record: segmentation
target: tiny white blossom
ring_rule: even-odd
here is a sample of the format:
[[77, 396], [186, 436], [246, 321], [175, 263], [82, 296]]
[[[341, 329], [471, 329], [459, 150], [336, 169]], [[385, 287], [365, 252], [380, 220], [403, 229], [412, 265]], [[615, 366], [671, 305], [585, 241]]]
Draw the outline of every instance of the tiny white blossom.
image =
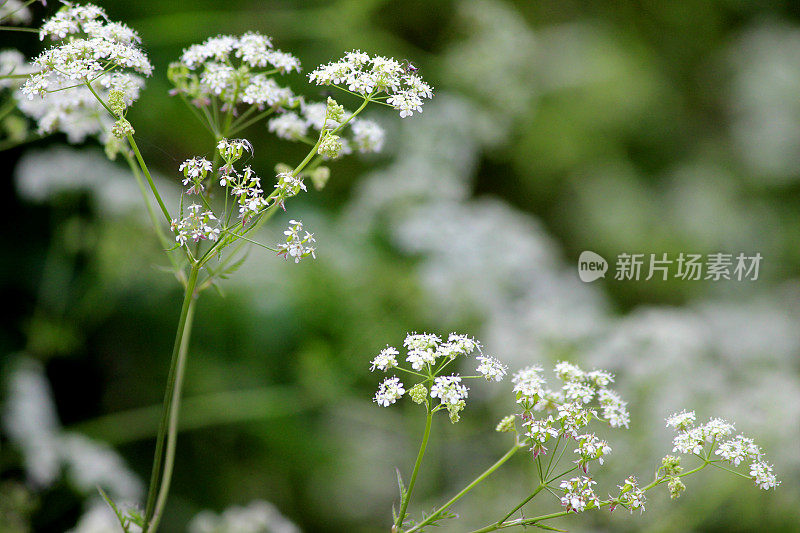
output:
[[455, 405], [468, 397], [468, 388], [461, 384], [461, 377], [456, 375], [451, 376], [439, 376], [434, 379], [434, 383], [431, 389], [430, 394], [432, 398], [440, 398], [442, 404], [449, 405]]
[[702, 428], [693, 428], [688, 431], [684, 431], [675, 436], [673, 440], [673, 452], [678, 452], [686, 454], [697, 454], [701, 453], [704, 447], [705, 441]]
[[488, 357], [478, 356], [477, 359], [480, 363], [476, 370], [488, 380], [486, 381], [502, 381], [507, 372], [507, 367], [498, 360], [492, 357]]
[[577, 366], [565, 361], [562, 361], [556, 364], [555, 369], [556, 376], [561, 380], [566, 382], [569, 381], [577, 381], [581, 380], [585, 377], [585, 373]]
[[386, 378], [380, 385], [379, 389], [374, 397], [374, 401], [383, 407], [387, 407], [395, 402], [402, 397], [405, 392], [404, 386], [396, 376], [391, 378]]
[[761, 455], [761, 448], [754, 443], [753, 439], [740, 435], [738, 435], [732, 439], [722, 442], [714, 453], [720, 456], [724, 460], [729, 462], [735, 466], [737, 466], [744, 461], [750, 459], [760, 459]]
[[370, 369], [372, 372], [377, 368], [380, 370], [385, 371], [388, 369], [396, 367], [398, 363], [397, 362], [396, 357], [399, 353], [396, 349], [390, 346], [388, 346], [380, 352], [371, 363], [372, 365]]
[[756, 461], [751, 464], [750, 471], [750, 475], [754, 480], [756, 484], [760, 489], [767, 490], [771, 488], [775, 488], [780, 484], [773, 472], [773, 467], [764, 461]]
[[560, 499], [562, 504], [567, 511], [582, 512], [588, 507], [592, 506], [597, 507], [600, 503], [598, 498], [591, 487], [597, 483], [591, 479], [585, 476], [581, 476], [560, 482], [560, 488], [566, 493]]
[[684, 431], [693, 426], [696, 420], [695, 412], [683, 410], [682, 412], [673, 414], [666, 419], [667, 427], [672, 427], [680, 431]]

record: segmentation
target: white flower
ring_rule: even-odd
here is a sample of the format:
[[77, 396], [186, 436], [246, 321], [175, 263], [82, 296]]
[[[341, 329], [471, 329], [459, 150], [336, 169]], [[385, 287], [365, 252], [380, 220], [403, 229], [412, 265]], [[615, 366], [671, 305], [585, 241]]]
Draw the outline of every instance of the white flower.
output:
[[579, 430], [588, 425], [594, 415], [594, 412], [583, 408], [580, 403], [574, 402], [569, 402], [558, 406], [558, 413], [556, 418], [560, 423], [563, 431], [565, 435], [577, 438]]
[[478, 356], [477, 359], [480, 363], [476, 370], [488, 380], [486, 381], [502, 381], [507, 372], [507, 367], [498, 360], [492, 357], [488, 357]]
[[315, 248], [307, 245], [316, 242], [312, 234], [303, 230], [303, 225], [301, 221], [294, 220], [290, 220], [290, 226], [284, 232], [286, 239], [286, 243], [278, 245], [278, 255], [282, 255], [287, 258], [291, 257], [295, 263], [299, 263], [301, 259], [310, 256], [316, 259]]
[[672, 427], [680, 431], [684, 431], [693, 426], [696, 420], [695, 412], [683, 410], [682, 412], [673, 414], [666, 419], [667, 427]]
[[387, 345], [371, 363], [372, 365], [370, 369], [372, 372], [377, 368], [380, 370], [385, 371], [390, 368], [396, 367], [398, 363], [397, 362], [396, 357], [399, 353], [396, 349]]
[[773, 472], [772, 466], [763, 461], [756, 461], [751, 464], [750, 471], [750, 476], [752, 476], [756, 484], [760, 489], [767, 490], [771, 488], [775, 488], [780, 484]]
[[609, 423], [613, 427], [629, 427], [630, 417], [626, 407], [627, 403], [614, 391], [609, 389], [600, 389], [598, 392], [598, 400], [603, 411], [603, 416]]
[[735, 466], [739, 466], [740, 463], [748, 459], [760, 459], [761, 455], [761, 448], [754, 443], [753, 439], [740, 435], [738, 435], [732, 439], [722, 442], [714, 453], [719, 456], [724, 460], [729, 462]]
[[432, 349], [410, 349], [406, 361], [411, 362], [413, 370], [421, 370], [426, 365], [430, 365], [434, 364], [436, 360], [437, 352]]
[[512, 381], [515, 385], [513, 390], [516, 394], [517, 398], [517, 403], [523, 403], [536, 404], [544, 395], [544, 387], [545, 381], [541, 374], [542, 368], [538, 366], [530, 366], [516, 372], [512, 377]]
[[339, 60], [319, 67], [309, 74], [309, 79], [318, 85], [336, 85], [357, 93], [365, 97], [374, 97], [381, 93], [388, 95], [386, 102], [399, 110], [401, 117], [411, 116], [415, 112], [422, 112], [423, 98], [428, 99], [432, 97], [432, 88], [415, 74], [407, 74], [402, 64], [394, 59], [377, 56], [372, 57], [358, 50], [354, 50]]
[[297, 100], [290, 89], [279, 86], [271, 76], [276, 72], [285, 73], [300, 69], [300, 61], [290, 54], [273, 49], [271, 38], [258, 33], [250, 32], [239, 37], [227, 35], [213, 37], [200, 44], [193, 45], [184, 50], [179, 61], [170, 65], [168, 75], [175, 88], [172, 92], [186, 95], [198, 108], [207, 105], [212, 97], [220, 98], [227, 107], [242, 104], [256, 105], [260, 108], [267, 106], [275, 108], [295, 105]]
[[543, 453], [546, 453], [547, 449], [544, 445], [550, 438], [555, 438], [559, 436], [559, 431], [553, 425], [555, 421], [552, 416], [548, 416], [546, 419], [538, 420], [532, 418], [525, 421], [523, 425], [529, 427], [525, 434], [532, 442], [531, 450], [534, 454], [534, 458]]
[[406, 339], [404, 341], [404, 346], [409, 350], [436, 350], [441, 340], [439, 336], [432, 334], [424, 333], [420, 334], [412, 333], [407, 335]]
[[576, 381], [567, 381], [562, 388], [567, 399], [580, 401], [585, 404], [588, 404], [594, 398], [595, 392], [594, 388], [592, 386]]
[[581, 512], [590, 506], [599, 507], [599, 500], [591, 487], [597, 483], [587, 476], [582, 476], [563, 481], [560, 484], [561, 489], [565, 492], [564, 496], [560, 499], [562, 504], [568, 511]]
[[256, 500], [245, 506], [234, 506], [227, 509], [220, 515], [210, 511], [203, 511], [197, 514], [189, 523], [187, 529], [188, 533], [297, 533], [301, 532], [294, 524], [284, 517], [274, 505], [262, 500]]
[[585, 372], [577, 366], [565, 361], [562, 361], [556, 364], [555, 369], [556, 376], [561, 380], [566, 382], [571, 381], [579, 381], [585, 378]]
[[300, 137], [304, 137], [307, 133], [308, 127], [307, 123], [294, 112], [288, 112], [268, 120], [268, 127], [269, 131], [276, 134], [280, 138], [291, 140], [295, 140]]
[[619, 502], [633, 512], [634, 509], [639, 509], [642, 513], [645, 509], [644, 504], [646, 500], [645, 494], [634, 476], [629, 476], [622, 486], [618, 486], [620, 490]]
[[440, 398], [442, 404], [449, 405], [456, 405], [461, 401], [468, 397], [468, 388], [461, 384], [461, 377], [456, 375], [450, 376], [439, 376], [434, 379], [434, 383], [431, 389], [430, 394], [432, 398]]
[[196, 157], [187, 160], [182, 163], [179, 168], [179, 171], [183, 172], [186, 177], [194, 179], [197, 178], [203, 178], [206, 176], [207, 172], [212, 170], [212, 166], [211, 162], [201, 157]]
[[219, 237], [220, 231], [217, 221], [217, 217], [210, 211], [200, 212], [202, 206], [198, 204], [192, 204], [187, 207], [189, 214], [179, 219], [173, 219], [171, 222], [171, 229], [175, 235], [175, 239], [178, 244], [182, 246], [186, 245], [190, 238], [193, 242], [198, 242], [204, 240], [216, 241]]
[[362, 153], [380, 152], [383, 147], [385, 139], [385, 131], [375, 122], [371, 120], [357, 118], [350, 122], [353, 136], [353, 142], [357, 150]]
[[722, 438], [730, 436], [734, 430], [734, 425], [729, 423], [722, 419], [718, 418], [712, 418], [705, 425], [701, 426], [703, 434], [707, 442], [719, 441]]
[[675, 436], [673, 440], [673, 452], [678, 452], [686, 454], [699, 454], [703, 450], [705, 441], [702, 428], [694, 428], [688, 431], [684, 431]]
[[376, 394], [373, 401], [384, 407], [387, 407], [392, 404], [402, 397], [405, 392], [404, 386], [396, 376], [391, 378], [386, 378], [380, 385], [379, 389]]
[[604, 462], [603, 456], [611, 452], [611, 448], [606, 441], [599, 439], [595, 434], [586, 434], [578, 437], [579, 444], [577, 449], [573, 452], [579, 454], [580, 458], [576, 461], [585, 473], [588, 472], [588, 461], [597, 460], [601, 466]]
[[585, 378], [596, 387], [601, 388], [607, 387], [609, 384], [614, 382], [614, 375], [608, 372], [600, 370], [593, 370], [585, 374]]

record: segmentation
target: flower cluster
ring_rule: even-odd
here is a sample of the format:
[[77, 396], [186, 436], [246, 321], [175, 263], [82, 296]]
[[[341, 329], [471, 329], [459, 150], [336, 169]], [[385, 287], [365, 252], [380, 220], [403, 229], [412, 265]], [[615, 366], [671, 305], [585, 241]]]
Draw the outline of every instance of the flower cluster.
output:
[[[36, 70], [19, 90], [17, 97], [21, 111], [37, 121], [39, 134], [44, 134], [59, 131], [67, 134], [69, 142], [80, 142], [90, 135], [97, 135], [102, 142], [108, 142], [115, 120], [108, 116], [99, 99], [107, 101], [111, 93], [120, 94], [125, 107], [137, 100], [145, 79], [134, 72], [148, 76], [152, 73], [152, 66], [147, 57], [138, 47], [140, 40], [137, 33], [122, 23], [109, 21], [103, 9], [91, 4], [81, 6], [67, 4], [40, 28], [40, 37], [64, 42], [45, 51], [32, 61]], [[128, 124], [117, 124], [116, 135], [133, 131]], [[43, 98], [34, 99], [37, 94]]]
[[[340, 145], [336, 152], [336, 156], [343, 155], [348, 155], [356, 151], [360, 153], [381, 152], [385, 139], [385, 133], [382, 127], [372, 120], [360, 118], [351, 118], [353, 114], [337, 105], [335, 101], [329, 98], [327, 103], [319, 102], [306, 103], [302, 101], [298, 112], [291, 111], [283, 113], [269, 120], [268, 129], [282, 139], [297, 141], [313, 142], [308, 137], [310, 129], [321, 135], [324, 131], [337, 131], [337, 140]], [[344, 129], [339, 128], [345, 120], [350, 127], [345, 137]], [[336, 114], [331, 111], [334, 107], [339, 109], [340, 113]]]
[[117, 77], [116, 88], [122, 89], [131, 84], [130, 75], [120, 72], [126, 68], [147, 76], [152, 73], [152, 66], [147, 57], [138, 47], [140, 40], [136, 32], [123, 24], [109, 21], [103, 8], [90, 4], [80, 6], [68, 4], [50, 19], [45, 22], [40, 30], [40, 40], [49, 36], [53, 41], [68, 40], [43, 52], [33, 62], [41, 70], [30, 77], [21, 90], [31, 100], [36, 93], [43, 97], [51, 90], [62, 89], [68, 81], [73, 85], [93, 82], [111, 69], [116, 69]]
[[644, 504], [646, 501], [644, 490], [639, 486], [635, 476], [630, 476], [624, 480], [623, 485], [618, 486], [620, 492], [614, 503], [610, 506], [612, 512], [618, 503], [632, 512], [637, 508], [643, 513], [645, 509]]
[[319, 85], [334, 85], [372, 100], [382, 101], [400, 111], [400, 117], [412, 116], [414, 112], [422, 112], [423, 99], [432, 97], [432, 88], [415, 73], [395, 59], [378, 56], [372, 56], [355, 49], [339, 60], [319, 67], [309, 74], [309, 79]]
[[684, 410], [667, 418], [667, 426], [675, 429], [677, 433], [673, 440], [673, 452], [698, 455], [702, 454], [719, 456], [720, 460], [736, 467], [745, 461], [751, 461], [750, 470], [750, 476], [759, 488], [764, 489], [775, 488], [780, 484], [773, 472], [772, 466], [763, 460], [763, 453], [760, 447], [754, 443], [753, 439], [742, 435], [731, 437], [735, 429], [733, 424], [719, 418], [712, 418], [706, 423], [695, 427], [696, 417], [694, 411], [688, 412]]
[[[308, 245], [315, 242], [313, 235], [303, 229], [302, 221], [290, 220], [290, 226], [283, 232], [286, 237], [286, 242], [278, 245], [278, 255], [282, 255], [288, 259], [291, 257], [295, 263], [299, 263], [301, 259], [310, 256], [316, 259], [315, 248]], [[402, 383], [399, 387], [402, 388]]]
[[[390, 345], [385, 348], [371, 361], [370, 371], [380, 370], [385, 372], [395, 368], [413, 375], [424, 378], [408, 390], [413, 402], [420, 404], [425, 403], [432, 412], [447, 409], [453, 424], [459, 420], [459, 414], [465, 407], [469, 389], [463, 384], [463, 380], [482, 376], [489, 381], [501, 381], [507, 368], [494, 358], [478, 356], [480, 364], [477, 369], [480, 376], [463, 377], [457, 374], [442, 375], [443, 370], [452, 362], [459, 358], [463, 358], [476, 351], [481, 352], [481, 346], [476, 340], [468, 336], [452, 333], [445, 342], [437, 335], [426, 333], [412, 333], [407, 335], [404, 344], [406, 351], [405, 361], [410, 364], [411, 370], [402, 367], [398, 362], [399, 351]], [[384, 380], [374, 398], [375, 402], [382, 406], [392, 405], [405, 394], [405, 386], [396, 376]], [[438, 400], [438, 404], [431, 408], [432, 399]]]
[[279, 85], [271, 76], [276, 73], [286, 73], [300, 70], [300, 61], [290, 54], [274, 49], [271, 39], [259, 33], [250, 32], [240, 36], [220, 35], [185, 49], [179, 61], [171, 64], [167, 74], [174, 87], [173, 94], [184, 94], [199, 108], [208, 105], [214, 97], [223, 102], [223, 109], [242, 104], [253, 105], [261, 109], [266, 108], [294, 107], [298, 101], [290, 89]]
[[188, 208], [188, 215], [179, 219], [173, 219], [171, 222], [171, 229], [175, 235], [176, 242], [181, 246], [185, 246], [190, 238], [194, 242], [198, 242], [202, 240], [207, 240], [216, 241], [219, 237], [220, 231], [218, 224], [212, 225], [217, 219], [211, 211], [205, 211], [201, 212], [202, 206], [198, 204], [191, 204]]
[[562, 504], [567, 511], [580, 512], [584, 511], [587, 507], [590, 508], [599, 506], [600, 502], [592, 487], [596, 482], [585, 476], [581, 476], [562, 481], [559, 487], [566, 493], [560, 499]]

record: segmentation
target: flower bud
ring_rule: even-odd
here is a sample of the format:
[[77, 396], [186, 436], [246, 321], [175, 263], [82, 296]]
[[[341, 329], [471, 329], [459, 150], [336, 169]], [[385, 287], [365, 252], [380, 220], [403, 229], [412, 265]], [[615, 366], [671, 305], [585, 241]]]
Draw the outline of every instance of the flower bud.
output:
[[409, 395], [413, 402], [419, 404], [423, 404], [426, 400], [428, 391], [422, 383], [418, 383], [409, 390]]
[[497, 432], [512, 432], [516, 431], [515, 422], [517, 416], [512, 414], [505, 417], [497, 424], [496, 429]]
[[134, 128], [131, 125], [126, 119], [120, 118], [114, 125], [112, 128], [112, 133], [116, 138], [120, 139], [124, 138], [128, 135], [133, 135], [135, 132]]
[[331, 159], [334, 159], [339, 156], [342, 146], [341, 142], [339, 141], [340, 137], [327, 132], [321, 142], [318, 149], [318, 153], [324, 157]]

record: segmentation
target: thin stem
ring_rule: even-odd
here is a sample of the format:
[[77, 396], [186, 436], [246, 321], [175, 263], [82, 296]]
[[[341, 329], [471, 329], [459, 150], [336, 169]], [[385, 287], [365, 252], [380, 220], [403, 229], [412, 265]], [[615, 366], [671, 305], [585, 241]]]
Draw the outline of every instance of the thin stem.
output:
[[179, 321], [169, 370], [162, 414], [157, 438], [152, 472], [146, 506], [143, 533], [150, 531], [156, 533], [157, 523], [153, 523], [156, 502], [159, 492], [165, 441], [168, 433], [174, 433], [175, 428], [172, 422], [173, 399], [176, 398], [176, 392], [181, 386], [179, 379], [179, 368], [184, 335], [188, 334], [187, 324], [190, 328], [192, 323], [188, 320], [196, 294], [196, 287], [200, 266], [196, 262], [191, 267], [185, 289], [185, 293]]
[[169, 260], [177, 272], [178, 268], [177, 262], [169, 250], [172, 244], [164, 233], [162, 228], [153, 209], [148, 196], [138, 167], [132, 155], [126, 150], [122, 151], [136, 180], [152, 225], [161, 244]]
[[496, 523], [499, 525], [501, 525], [509, 518], [526, 504], [539, 494], [546, 486], [546, 483], [541, 483], [530, 495], [523, 500], [516, 506], [507, 514], [503, 518]]
[[172, 218], [163, 201], [152, 179], [152, 177], [134, 139], [132, 134], [128, 134], [127, 138], [145, 175], [151, 190], [167, 222], [171, 224]]
[[8, 26], [0, 26], [0, 31], [13, 31], [20, 32], [35, 33], [39, 33], [39, 29]]
[[182, 385], [185, 372], [186, 361], [195, 308], [196, 298], [192, 298], [187, 314], [185, 326], [185, 333], [181, 341], [176, 372], [176, 384], [173, 391], [172, 410], [170, 416], [167, 441], [167, 446], [162, 477], [154, 515], [151, 524], [151, 531], [156, 531], [162, 515], [169, 491], [174, 464], [178, 430], [178, 422], [182, 392]]
[[406, 532], [412, 533], [420, 530], [434, 520], [445, 510], [451, 506], [501, 466], [517, 452], [523, 446], [516, 442], [512, 448], [495, 463], [476, 478], [468, 485], [447, 502], [436, 510], [424, 520]]
[[400, 511], [396, 519], [394, 530], [399, 531], [402, 526], [419, 471], [425, 452], [430, 434], [431, 427], [432, 423], [433, 413], [429, 410], [426, 417], [426, 423], [421, 444], [408, 487], [405, 494], [402, 499]]

